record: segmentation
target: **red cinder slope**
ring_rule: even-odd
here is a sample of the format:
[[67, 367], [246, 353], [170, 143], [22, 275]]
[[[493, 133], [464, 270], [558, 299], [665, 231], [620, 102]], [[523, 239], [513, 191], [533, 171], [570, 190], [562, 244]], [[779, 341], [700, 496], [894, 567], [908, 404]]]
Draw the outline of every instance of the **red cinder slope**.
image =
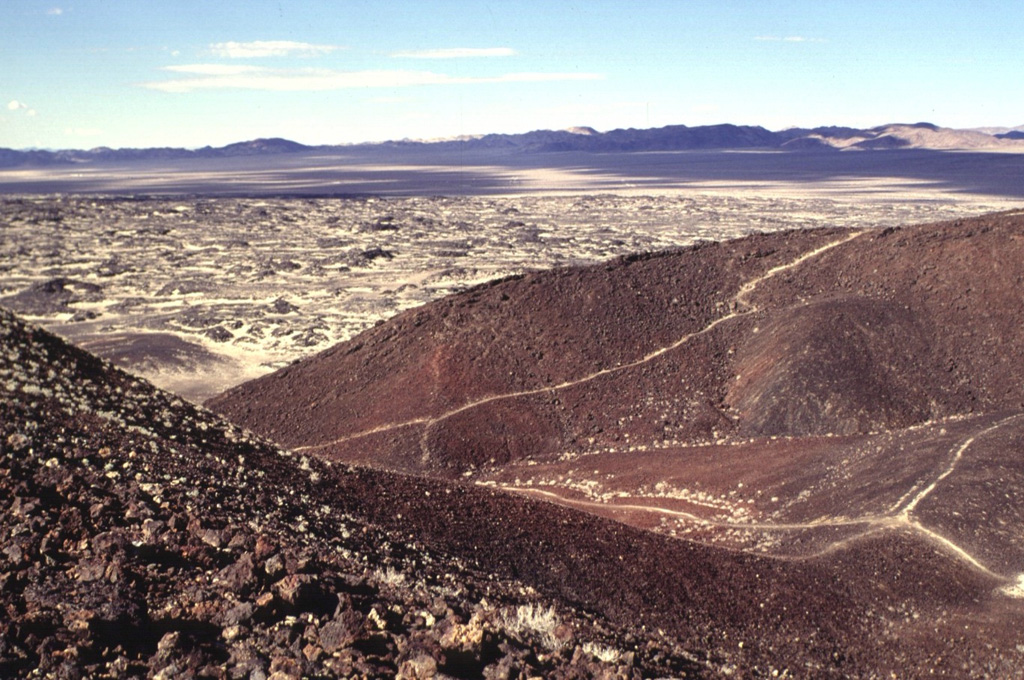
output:
[[854, 434], [901, 427], [958, 414], [1022, 407], [1024, 396], [1024, 215], [998, 214], [972, 220], [859, 233], [828, 229], [763, 235], [660, 254], [622, 259], [598, 266], [536, 273], [481, 287], [400, 315], [351, 341], [274, 374], [236, 388], [209, 402], [210, 407], [282, 444], [328, 458], [448, 475], [528, 458], [546, 459], [632, 445], [669, 446], [769, 435]]
[[[960, 677], [1004, 677], [1020, 666], [1021, 608], [1008, 579], [964, 560], [913, 523], [936, 512], [936, 491], [925, 485], [905, 503], [907, 521], [847, 539], [815, 554], [780, 559], [672, 539], [594, 516], [475, 485], [330, 464], [281, 451], [0, 311], [0, 607], [0, 673], [3, 677], [202, 676], [414, 677], [441, 674], [451, 677], [850, 677], [923, 676], [936, 669]], [[979, 443], [1002, 451], [1019, 445], [1018, 421], [990, 420], [975, 435]], [[966, 499], [971, 485], [989, 483], [970, 448], [960, 456], [966, 475], [945, 476]], [[1015, 527], [1015, 515], [1004, 512], [997, 518]], [[1004, 454], [999, 465], [1013, 467], [1012, 457]], [[967, 502], [957, 512], [977, 512]]]

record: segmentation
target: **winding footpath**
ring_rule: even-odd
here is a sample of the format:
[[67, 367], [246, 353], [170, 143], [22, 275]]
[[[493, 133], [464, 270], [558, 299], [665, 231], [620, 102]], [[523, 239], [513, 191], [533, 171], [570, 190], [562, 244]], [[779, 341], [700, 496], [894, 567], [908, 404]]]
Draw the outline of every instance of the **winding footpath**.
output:
[[[582, 509], [649, 513], [676, 518], [706, 527], [761, 532], [791, 532], [833, 527], [864, 526], [864, 531], [831, 543], [823, 549], [811, 554], [791, 555], [779, 554], [774, 557], [793, 559], [811, 559], [835, 552], [853, 543], [885, 531], [900, 530], [911, 531], [986, 576], [1008, 583], [1015, 581], [1024, 584], [1024, 574], [1009, 576], [994, 572], [966, 550], [947, 537], [926, 526], [912, 515], [918, 505], [933, 492], [939, 484], [951, 476], [969, 448], [979, 440], [1017, 419], [1024, 418], [1024, 414], [1016, 414], [1002, 419], [965, 439], [950, 451], [950, 459], [946, 467], [925, 486], [926, 480], [921, 480], [895, 503], [886, 514], [865, 516], [854, 518], [822, 518], [807, 522], [788, 523], [780, 522], [744, 522], [708, 519], [688, 512], [640, 504], [590, 501], [561, 495], [552, 491], [509, 485], [498, 485], [503, 490], [535, 497], [542, 497], [557, 503]], [[1003, 589], [1006, 594], [1016, 597], [1024, 597], [1024, 589], [1018, 596], [1014, 590]]]
[[[792, 559], [807, 559], [839, 550], [852, 543], [885, 531], [902, 530], [914, 533], [983, 574], [1008, 583], [1017, 580], [1024, 584], [1024, 575], [1010, 577], [994, 572], [955, 542], [922, 524], [914, 515], [917, 506], [933, 492], [937, 486], [952, 475], [966, 452], [976, 441], [1022, 415], [1016, 415], [1004, 419], [962, 441], [951, 453], [948, 465], [926, 486], [923, 479], [906, 493], [884, 515], [870, 515], [857, 518], [826, 518], [804, 523], [760, 523], [711, 520], [683, 511], [638, 504], [605, 503], [574, 498], [539, 489], [499, 485], [502, 490], [544, 498], [556, 503], [589, 510], [644, 512], [667, 516], [709, 527], [767, 532], [791, 532], [833, 527], [864, 526], [863, 531], [830, 544], [814, 555], [788, 556]], [[730, 311], [702, 328], [630, 362], [599, 370], [555, 385], [491, 395], [474, 400], [435, 416], [425, 416], [382, 425], [317, 444], [295, 447], [294, 451], [315, 451], [378, 434], [414, 427], [422, 427], [419, 443], [423, 463], [430, 459], [429, 435], [435, 425], [462, 413], [495, 402], [558, 392], [642, 366], [709, 332], [728, 321], [756, 313], [761, 309], [749, 299], [764, 282], [857, 238], [866, 232], [856, 231], [802, 254], [790, 261], [773, 267], [761, 275], [742, 284], [729, 305]]]
[[855, 231], [841, 238], [802, 254], [794, 259], [770, 269], [762, 275], [744, 283], [732, 300], [732, 311], [714, 320], [703, 328], [688, 334], [668, 345], [652, 351], [642, 357], [631, 362], [603, 369], [559, 384], [487, 396], [464, 404], [434, 417], [421, 417], [395, 423], [386, 424], [321, 443], [296, 447], [294, 451], [306, 451], [322, 449], [373, 435], [415, 426], [425, 426], [420, 440], [424, 458], [428, 458], [430, 453], [427, 441], [431, 428], [437, 424], [462, 413], [494, 402], [544, 394], [555, 394], [560, 391], [586, 384], [605, 376], [613, 375], [640, 367], [711, 331], [727, 321], [756, 313], [760, 309], [748, 301], [749, 297], [761, 284], [783, 272], [796, 268], [805, 262], [839, 246], [843, 245], [862, 235], [865, 231]]

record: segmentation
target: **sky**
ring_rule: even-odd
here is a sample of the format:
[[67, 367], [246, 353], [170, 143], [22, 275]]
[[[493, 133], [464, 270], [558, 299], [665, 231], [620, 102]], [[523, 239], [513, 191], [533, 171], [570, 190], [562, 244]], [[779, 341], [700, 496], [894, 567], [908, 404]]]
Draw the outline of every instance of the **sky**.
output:
[[283, 137], [307, 144], [341, 144], [394, 139], [424, 139], [587, 126], [600, 130], [728, 123], [764, 126], [770, 130], [827, 125], [866, 127], [895, 122], [929, 122], [948, 127], [1016, 126], [1024, 123], [1024, 1], [747, 0], [334, 0], [0, 0], [0, 147], [20, 149], [221, 145], [261, 137]]

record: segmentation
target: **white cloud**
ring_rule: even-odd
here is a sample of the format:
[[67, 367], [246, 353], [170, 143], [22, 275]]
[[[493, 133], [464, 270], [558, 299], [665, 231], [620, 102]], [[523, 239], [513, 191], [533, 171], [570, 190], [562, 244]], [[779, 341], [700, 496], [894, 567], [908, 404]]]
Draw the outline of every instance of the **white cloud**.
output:
[[379, 97], [368, 97], [365, 101], [375, 104], [396, 104], [407, 103], [415, 100], [411, 97], [401, 96], [381, 96]]
[[51, 16], [59, 16], [63, 14], [64, 10], [58, 7], [55, 7], [47, 10], [47, 14]]
[[603, 75], [594, 73], [512, 73], [480, 78], [453, 77], [445, 74], [426, 71], [392, 70], [357, 71], [341, 71], [326, 69], [278, 69], [249, 66], [236, 66], [213, 64], [195, 64], [191, 65], [163, 67], [168, 71], [193, 74], [198, 77], [140, 83], [142, 87], [166, 92], [179, 93], [200, 90], [239, 89], [271, 91], [319, 91], [362, 88], [391, 88], [430, 85], [482, 84], [487, 83], [572, 81], [603, 79]]
[[507, 57], [516, 55], [516, 50], [505, 47], [497, 47], [495, 48], [451, 48], [410, 51], [401, 51], [389, 55], [396, 58], [427, 59], [438, 59]]
[[472, 79], [465, 79], [466, 82], [544, 82], [582, 80], [599, 80], [603, 79], [603, 75], [594, 73], [555, 73], [533, 72], [524, 72], [520, 73], [510, 73], [490, 78]]
[[321, 45], [290, 41], [264, 41], [236, 42], [232, 41], [210, 44], [209, 49], [215, 56], [227, 58], [250, 58], [284, 56], [312, 56], [329, 53], [343, 48], [333, 45]]
[[23, 111], [24, 115], [32, 117], [36, 116], [37, 112], [24, 103], [17, 100], [11, 100], [7, 105], [7, 109], [11, 111]]

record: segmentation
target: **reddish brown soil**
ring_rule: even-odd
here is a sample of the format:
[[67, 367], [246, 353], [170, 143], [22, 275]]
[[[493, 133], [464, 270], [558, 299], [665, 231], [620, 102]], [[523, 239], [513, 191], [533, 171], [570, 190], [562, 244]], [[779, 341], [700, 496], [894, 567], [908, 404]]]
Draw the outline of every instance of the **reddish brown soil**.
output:
[[[314, 676], [411, 674], [420, 666], [468, 678], [497, 673], [581, 677], [603, 674], [772, 676], [773, 671], [839, 677], [949, 669], [952, 676], [977, 676], [1021, 663], [1013, 641], [1022, 621], [1020, 606], [993, 590], [1004, 582], [952, 558], [919, 534], [899, 528], [878, 532], [814, 560], [779, 560], [675, 540], [574, 511], [480, 487], [287, 457], [216, 419], [4, 315], [3, 320], [3, 481], [6, 503], [3, 515], [3, 668], [13, 676], [39, 670], [69, 677], [171, 673], [225, 676], [262, 670]], [[532, 601], [555, 610], [566, 624], [555, 654], [499, 617], [532, 592]], [[602, 663], [576, 648], [591, 636], [623, 652], [618, 662]], [[438, 622], [429, 627], [421, 611], [430, 611]], [[381, 578], [387, 568], [400, 577]]]
[[[537, 273], [485, 286], [404, 314], [352, 340], [272, 375], [235, 388], [210, 402], [211, 408], [289, 447], [305, 447], [326, 458], [364, 461], [401, 469], [459, 473], [472, 467], [622, 445], [623, 441], [694, 443], [764, 435], [851, 434], [898, 428], [956, 414], [1023, 408], [1024, 402], [1024, 287], [1024, 215], [1008, 214], [950, 223], [864, 233], [843, 243], [849, 234], [828, 229], [757, 236], [669, 253], [623, 259], [602, 266]], [[760, 280], [767, 272], [831, 242], [835, 247]], [[646, 361], [644, 357], [662, 348], [670, 349]]]
[[[424, 499], [447, 503], [479, 533], [500, 501], [492, 493], [438, 483], [429, 484], [291, 457], [210, 414], [128, 375], [38, 329], [28, 328], [0, 309], [0, 678], [184, 677], [240, 678], [421, 677], [595, 677], [704, 676], [716, 668], [685, 654], [683, 639], [653, 636], [625, 616], [602, 616], [600, 600], [567, 601], [527, 570], [519, 580], [489, 558], [478, 561], [475, 548], [422, 526], [423, 518], [402, 522], [393, 511]], [[537, 505], [512, 499], [512, 514], [532, 514]], [[543, 614], [535, 625], [520, 625], [522, 609]], [[616, 651], [613, 658], [596, 659], [590, 644]]]
[[[404, 314], [316, 357], [225, 393], [209, 405], [234, 420], [306, 454], [441, 477], [459, 477], [514, 488], [520, 501], [487, 491], [468, 506], [435, 506], [428, 497], [360, 499], [380, 521], [400, 507], [401, 519], [442, 540], [486, 548], [489, 559], [573, 601], [601, 601], [601, 611], [692, 638], [693, 630], [720, 654], [753, 630], [767, 665], [783, 661], [792, 674], [827, 674], [820, 655], [829, 644], [840, 675], [881, 674], [890, 662], [896, 674], [1000, 675], [1015, 664], [1021, 603], [1010, 587], [1024, 570], [1023, 497], [1024, 390], [1024, 214], [1008, 213], [955, 222], [855, 233], [827, 229], [758, 236], [583, 268], [536, 273], [482, 287]], [[630, 524], [634, 529], [567, 511], [514, 510], [529, 495]], [[1000, 652], [987, 671], [973, 665], [981, 647]], [[491, 520], [480, 526], [462, 516], [465, 511]], [[691, 538], [666, 542], [658, 533]], [[485, 498], [496, 505], [469, 511]]]
[[[953, 559], [913, 532], [897, 529], [879, 532], [815, 560], [780, 560], [676, 540], [557, 506], [467, 484], [331, 464], [284, 453], [212, 416], [0, 312], [0, 442], [2, 510], [0, 672], [12, 677], [36, 674], [75, 678], [101, 676], [282, 677], [421, 677], [437, 672], [456, 677], [774, 677], [780, 674], [845, 677], [948, 671], [946, 675], [980, 677], [1021, 663], [1014, 641], [1024, 619], [1020, 605], [992, 590], [1003, 582]], [[555, 613], [559, 625], [548, 628], [517, 627], [514, 614], [526, 605]], [[611, 660], [599, 660], [588, 651], [591, 641], [615, 651]]]

